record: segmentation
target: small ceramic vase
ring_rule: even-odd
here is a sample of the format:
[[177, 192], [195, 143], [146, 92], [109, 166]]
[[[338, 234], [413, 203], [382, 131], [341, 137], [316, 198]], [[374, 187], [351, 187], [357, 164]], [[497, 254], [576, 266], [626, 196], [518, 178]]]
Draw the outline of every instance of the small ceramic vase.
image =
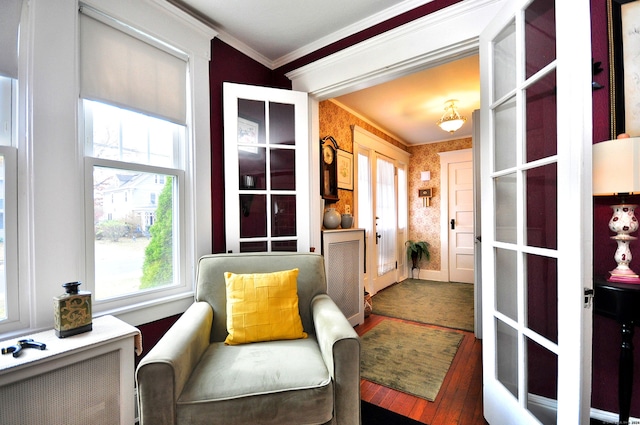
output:
[[333, 208], [328, 208], [324, 214], [323, 220], [323, 224], [326, 229], [337, 229], [341, 222], [341, 215]]
[[352, 227], [353, 223], [353, 216], [350, 214], [342, 214], [341, 219], [341, 227], [344, 229], [348, 229]]

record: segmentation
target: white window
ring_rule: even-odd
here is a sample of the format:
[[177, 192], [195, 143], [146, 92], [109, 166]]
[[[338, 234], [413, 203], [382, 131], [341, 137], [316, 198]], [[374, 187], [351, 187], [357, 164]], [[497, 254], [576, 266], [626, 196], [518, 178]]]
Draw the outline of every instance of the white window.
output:
[[16, 227], [17, 205], [16, 189], [17, 179], [17, 158], [15, 144], [16, 109], [15, 92], [17, 81], [11, 78], [0, 76], [0, 329], [11, 328], [20, 319], [19, 298], [19, 283], [17, 277], [17, 234]]
[[169, 45], [84, 5], [80, 15], [80, 90], [84, 128], [84, 146], [86, 193], [92, 202], [87, 207], [87, 287], [93, 290], [96, 310], [118, 308], [186, 290], [185, 266], [186, 233], [184, 217], [187, 172], [187, 136], [190, 130], [187, 124], [188, 56]]
[[17, 103], [18, 75], [18, 37], [22, 8], [22, 0], [10, 0], [0, 3], [0, 15], [3, 23], [0, 27], [0, 49], [3, 53], [0, 57], [0, 334], [23, 327], [28, 317], [27, 299], [18, 279], [17, 200], [17, 135], [18, 113]]

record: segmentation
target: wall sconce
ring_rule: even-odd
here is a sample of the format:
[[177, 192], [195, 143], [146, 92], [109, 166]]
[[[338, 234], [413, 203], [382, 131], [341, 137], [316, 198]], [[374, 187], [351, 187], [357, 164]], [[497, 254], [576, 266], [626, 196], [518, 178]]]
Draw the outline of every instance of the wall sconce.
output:
[[448, 132], [452, 134], [462, 126], [466, 122], [466, 118], [460, 115], [457, 110], [455, 104], [458, 100], [454, 99], [450, 99], [445, 102], [445, 112], [437, 123], [439, 127]]
[[[254, 194], [240, 194], [241, 210], [244, 217], [248, 217], [250, 212], [251, 206], [253, 199]], [[246, 189], [251, 190], [255, 188], [255, 178], [250, 175], [242, 175], [241, 178], [241, 189]]]
[[609, 229], [617, 235], [610, 238], [617, 241], [617, 247], [614, 257], [618, 267], [611, 271], [608, 281], [640, 284], [640, 277], [629, 267], [632, 257], [630, 249], [630, 242], [638, 238], [630, 235], [638, 229], [638, 223], [634, 212], [637, 205], [625, 203], [626, 196], [636, 193], [640, 193], [640, 138], [631, 138], [622, 136], [623, 138], [594, 144], [592, 149], [593, 155], [593, 196], [606, 196], [617, 195], [620, 199], [619, 204], [612, 205], [613, 215], [609, 223]]

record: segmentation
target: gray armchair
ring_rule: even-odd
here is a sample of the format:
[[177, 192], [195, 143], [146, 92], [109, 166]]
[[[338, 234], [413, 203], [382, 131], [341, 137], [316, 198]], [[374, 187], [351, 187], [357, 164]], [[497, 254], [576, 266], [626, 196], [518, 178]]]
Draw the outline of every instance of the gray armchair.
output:
[[[141, 361], [136, 371], [141, 425], [192, 424], [360, 424], [360, 346], [358, 336], [334, 302], [326, 293], [326, 281], [323, 256], [308, 253], [209, 254], [199, 260], [195, 302]], [[264, 273], [284, 270], [298, 268], [298, 292], [300, 316], [308, 338], [233, 345], [226, 345], [226, 294], [224, 273]]]

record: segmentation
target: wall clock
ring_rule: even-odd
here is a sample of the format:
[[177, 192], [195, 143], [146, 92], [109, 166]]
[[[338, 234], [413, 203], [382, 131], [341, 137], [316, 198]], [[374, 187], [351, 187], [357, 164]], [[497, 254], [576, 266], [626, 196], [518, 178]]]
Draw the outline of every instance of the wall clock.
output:
[[320, 166], [320, 191], [323, 199], [334, 201], [338, 201], [337, 168], [337, 157], [338, 144], [332, 136], [327, 136], [321, 139]]

